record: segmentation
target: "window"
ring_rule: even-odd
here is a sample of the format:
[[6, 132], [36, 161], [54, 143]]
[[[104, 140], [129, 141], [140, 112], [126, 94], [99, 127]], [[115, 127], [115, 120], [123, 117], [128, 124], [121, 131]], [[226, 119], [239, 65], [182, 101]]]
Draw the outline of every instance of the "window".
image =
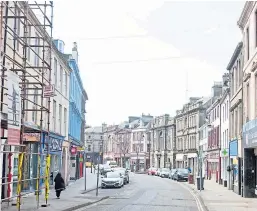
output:
[[241, 85], [243, 76], [242, 68], [240, 58], [238, 61], [239, 75], [239, 87]]
[[67, 73], [68, 72], [64, 71], [64, 94], [67, 98], [67, 90], [68, 78]]
[[218, 105], [217, 110], [217, 118], [219, 118], [219, 111], [220, 107]]
[[235, 121], [234, 125], [235, 123], [235, 128], [234, 131], [235, 129], [235, 134], [233, 135], [237, 136], [238, 134], [238, 112], [236, 107], [235, 112], [235, 116], [234, 114]]
[[40, 43], [40, 39], [38, 34], [36, 34], [35, 43], [34, 51], [35, 50], [34, 56], [35, 55], [34, 59], [34, 63], [35, 67], [39, 67], [40, 66], [39, 62], [40, 64], [39, 58], [40, 60], [40, 46], [39, 48]]
[[250, 114], [250, 93], [249, 84], [247, 84], [247, 90], [246, 94], [247, 100], [247, 122]]
[[257, 73], [255, 76], [255, 115], [257, 118]]
[[246, 54], [247, 58], [246, 56], [247, 60], [248, 61], [250, 57], [250, 46], [249, 48], [250, 44], [249, 46], [250, 41], [249, 36], [249, 28], [247, 28], [246, 31]]
[[15, 5], [15, 11], [17, 11], [17, 16], [15, 18], [15, 24], [14, 28], [16, 28], [15, 30], [15, 34], [16, 32], [17, 36], [14, 34], [14, 37], [17, 37], [16, 41], [16, 47], [17, 51], [19, 51], [20, 43], [19, 39], [21, 32], [20, 34], [21, 25], [20, 18], [21, 14], [19, 8], [18, 10], [17, 5]]
[[62, 90], [63, 86], [63, 69], [61, 65], [60, 66], [60, 90], [61, 94], [62, 92], [63, 88]]
[[225, 106], [227, 105], [223, 105], [222, 108], [222, 117], [224, 123], [225, 120]]
[[58, 59], [54, 58], [54, 75], [55, 87], [57, 87], [57, 60]]
[[88, 145], [88, 150], [90, 153], [91, 149], [91, 145]]
[[231, 134], [233, 138], [235, 136], [234, 132], [234, 111], [232, 111], [231, 117], [231, 121], [233, 124], [231, 124]]
[[234, 68], [233, 68], [231, 76], [231, 93], [233, 97], [234, 94]]
[[37, 87], [33, 87], [35, 88], [34, 91], [33, 102], [33, 106], [32, 106], [35, 111], [32, 112], [32, 120], [36, 125], [37, 123], [37, 110], [36, 112], [38, 101], [38, 91]]
[[255, 47], [257, 47], [257, 11], [255, 11]]
[[53, 114], [52, 118], [53, 122], [53, 130], [56, 131], [56, 102], [57, 101], [53, 100]]
[[68, 109], [64, 108], [64, 134], [66, 137], [67, 129], [67, 110]]
[[[31, 45], [31, 37], [30, 39], [31, 35], [31, 26], [28, 26], [28, 30], [27, 28], [28, 32], [27, 37], [27, 42], [29, 46]], [[27, 48], [27, 59], [30, 63], [31, 57], [31, 51], [30, 47], [28, 47]]]

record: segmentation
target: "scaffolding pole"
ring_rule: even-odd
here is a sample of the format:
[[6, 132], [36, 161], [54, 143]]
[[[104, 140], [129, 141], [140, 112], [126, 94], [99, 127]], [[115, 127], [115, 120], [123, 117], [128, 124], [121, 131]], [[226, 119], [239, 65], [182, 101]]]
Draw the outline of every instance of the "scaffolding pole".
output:
[[[52, 1], [37, 2], [21, 1], [1, 1], [1, 30], [1, 61], [0, 65], [1, 71], [1, 116], [10, 114], [16, 118], [16, 113], [11, 112], [6, 99], [12, 97], [8, 92], [8, 73], [11, 72], [17, 75], [20, 81], [18, 85], [20, 89], [20, 94], [18, 97], [20, 100], [21, 108], [18, 115], [18, 123], [20, 120], [20, 127], [19, 144], [9, 143], [10, 139], [8, 131], [9, 126], [8, 117], [5, 121], [7, 136], [1, 134], [1, 139], [7, 140], [7, 145], [1, 146], [1, 153], [5, 158], [8, 153], [9, 162], [13, 158], [13, 154], [18, 154], [18, 181], [13, 183], [11, 174], [13, 167], [10, 162], [8, 169], [8, 177], [4, 176], [1, 177], [2, 183], [2, 188], [8, 187], [8, 197], [2, 196], [1, 202], [7, 201], [9, 207], [9, 201], [16, 197], [16, 203], [12, 203], [20, 210], [23, 193], [23, 189], [27, 184], [36, 182], [35, 189], [37, 208], [39, 208], [40, 201], [41, 185], [42, 178], [45, 184], [45, 201], [41, 207], [48, 207], [50, 158], [49, 151], [50, 110], [51, 97], [53, 97], [54, 93], [47, 94], [43, 92], [52, 86], [51, 81], [52, 39], [53, 5]], [[39, 140], [37, 140], [38, 145], [37, 152], [33, 154], [32, 144], [24, 138], [26, 134], [31, 134], [34, 133], [38, 134]], [[36, 177], [30, 177], [28, 170], [31, 157], [36, 156], [37, 164]], [[16, 196], [11, 196], [11, 185], [17, 183], [17, 192]], [[37, 129], [29, 128], [26, 122], [32, 122], [40, 127]], [[44, 175], [41, 163], [46, 161], [46, 167]], [[15, 146], [18, 145], [18, 151], [15, 151]], [[9, 151], [5, 149], [9, 147]]]

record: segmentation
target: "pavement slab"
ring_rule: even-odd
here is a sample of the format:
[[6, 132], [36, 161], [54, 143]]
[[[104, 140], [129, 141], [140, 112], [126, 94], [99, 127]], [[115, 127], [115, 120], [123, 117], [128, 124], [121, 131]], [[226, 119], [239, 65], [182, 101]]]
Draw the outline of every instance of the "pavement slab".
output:
[[[43, 211], [54, 211], [52, 210], [61, 211], [67, 211], [77, 209], [91, 204], [102, 200], [108, 198], [108, 196], [97, 196], [99, 197], [86, 195], [85, 194], [84, 186], [85, 188], [85, 182], [84, 177], [78, 180], [70, 183], [70, 184], [61, 194], [60, 199], [57, 199], [54, 190], [50, 190], [48, 202], [46, 207], [41, 207], [41, 205], [46, 205], [44, 198], [44, 191], [40, 197], [39, 203], [37, 203], [35, 195], [33, 194], [27, 196], [22, 198], [21, 207], [21, 211], [32, 211], [36, 210]], [[87, 171], [87, 192], [95, 190], [96, 188], [97, 174], [91, 173], [89, 168]], [[2, 211], [16, 211], [18, 210], [16, 206], [11, 206], [11, 204], [3, 203], [2, 206]]]
[[205, 180], [204, 183], [204, 190], [200, 191], [199, 191], [195, 185], [187, 184], [189, 183], [185, 183], [183, 184], [190, 188], [200, 197], [204, 204], [206, 208], [206, 210], [213, 211], [250, 211], [257, 210], [257, 199], [255, 198], [244, 198], [230, 190], [229, 191], [227, 187], [220, 185], [214, 181], [210, 180]]

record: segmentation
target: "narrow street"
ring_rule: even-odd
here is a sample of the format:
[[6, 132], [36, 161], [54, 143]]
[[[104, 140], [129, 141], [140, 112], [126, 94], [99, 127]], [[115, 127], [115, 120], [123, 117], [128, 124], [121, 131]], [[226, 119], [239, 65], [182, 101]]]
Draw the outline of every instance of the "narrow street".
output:
[[[131, 210], [136, 211], [155, 211], [160, 210], [164, 211], [168, 210], [183, 211], [189, 210], [192, 211], [196, 211], [198, 210], [196, 202], [193, 196], [177, 182], [164, 178], [152, 176], [137, 174], [138, 175], [131, 174], [131, 183], [127, 185], [120, 189], [99, 189], [99, 196], [110, 196], [110, 198], [101, 202], [95, 204], [78, 210], [79, 211], [85, 211], [83, 210], [92, 211], [127, 211]], [[88, 195], [93, 194], [95, 193], [89, 193]]]

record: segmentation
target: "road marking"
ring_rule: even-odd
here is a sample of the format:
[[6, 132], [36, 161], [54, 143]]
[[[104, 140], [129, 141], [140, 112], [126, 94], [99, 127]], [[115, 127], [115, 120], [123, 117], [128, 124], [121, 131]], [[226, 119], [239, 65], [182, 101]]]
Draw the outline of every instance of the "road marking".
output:
[[196, 201], [197, 206], [199, 211], [205, 211], [205, 210], [202, 203], [199, 198], [192, 190], [193, 189], [191, 189], [185, 185], [181, 183], [177, 183], [179, 184], [185, 189], [187, 189], [194, 198]]

